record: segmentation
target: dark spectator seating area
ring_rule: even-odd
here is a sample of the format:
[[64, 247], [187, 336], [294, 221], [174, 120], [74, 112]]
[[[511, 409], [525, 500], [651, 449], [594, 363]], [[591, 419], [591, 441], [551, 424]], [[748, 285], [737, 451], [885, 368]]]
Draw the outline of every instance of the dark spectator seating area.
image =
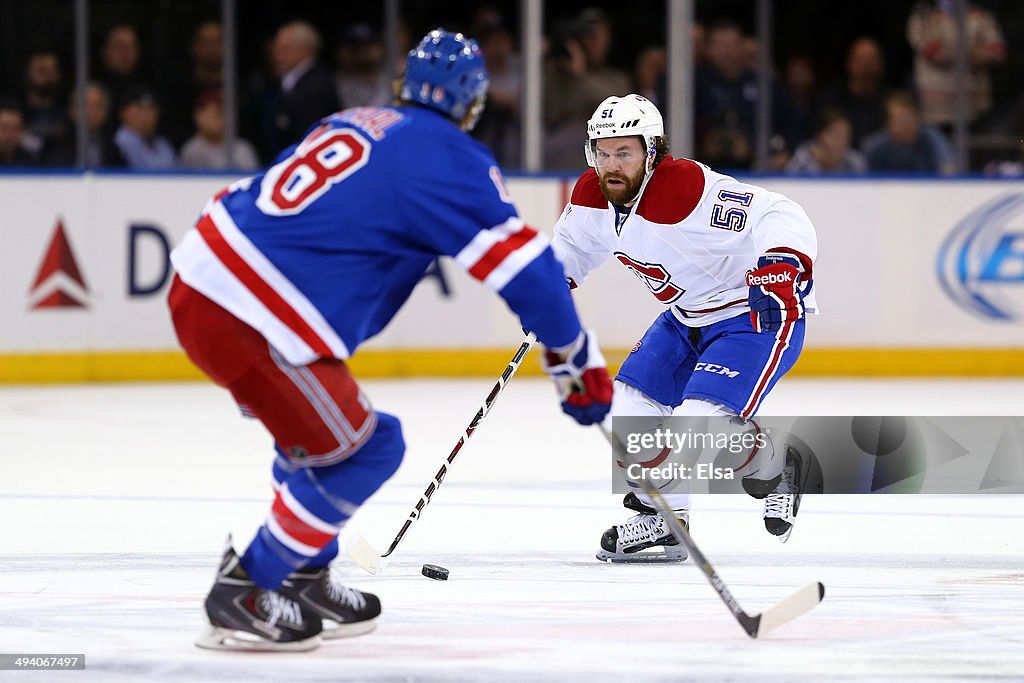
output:
[[[437, 25], [464, 32], [480, 41], [492, 78], [488, 107], [474, 133], [509, 172], [522, 169], [520, 3], [516, 0], [475, 4], [435, 0], [400, 1], [400, 27], [395, 54], [389, 65], [383, 3], [325, 3], [302, 0], [235, 3], [237, 88], [233, 98], [225, 98], [222, 3], [215, 0], [166, 0], [162, 2], [89, 1], [89, 62], [83, 112], [76, 94], [73, 3], [66, 0], [0, 1], [0, 167], [255, 170], [268, 163], [321, 117], [346, 107], [389, 105], [392, 95], [390, 64], [401, 65], [412, 38]], [[951, 0], [864, 0], [858, 3], [823, 3], [816, 0], [775, 0], [773, 8], [769, 157], [757, 157], [758, 44], [755, 0], [696, 0], [692, 36], [694, 157], [718, 169], [803, 175], [872, 174], [948, 175], [960, 172], [1010, 177], [1024, 175], [1024, 56], [1014, 48], [1024, 44], [1024, 3], [1008, 0], [971, 0], [966, 8], [968, 53], [965, 106], [968, 147], [967, 168], [959, 168], [954, 150], [959, 91], [956, 76], [956, 3]], [[611, 94], [640, 93], [658, 104], [667, 118], [666, 1], [623, 3], [548, 0], [544, 6], [543, 103], [543, 170], [573, 173], [582, 170], [585, 123], [599, 102]], [[236, 136], [229, 139], [225, 101], [235, 103]], [[80, 158], [79, 119], [85, 117], [85, 158]]]

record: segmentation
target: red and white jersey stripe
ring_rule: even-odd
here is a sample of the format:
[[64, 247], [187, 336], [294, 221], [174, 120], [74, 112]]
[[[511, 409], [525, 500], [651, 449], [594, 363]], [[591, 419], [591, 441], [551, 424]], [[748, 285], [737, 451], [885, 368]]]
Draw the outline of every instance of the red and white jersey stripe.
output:
[[327, 522], [319, 518], [303, 506], [291, 493], [286, 483], [279, 488], [270, 512], [265, 521], [266, 526], [275, 539], [291, 550], [299, 554], [311, 557], [317, 555], [323, 547], [339, 534], [341, 527]]
[[499, 291], [503, 288], [547, 248], [549, 242], [547, 238], [525, 224], [518, 217], [512, 217], [503, 223], [486, 230], [481, 230], [454, 258], [474, 277], [495, 291]]
[[181, 244], [172, 252], [171, 259], [175, 269], [183, 281], [261, 333], [292, 364], [303, 365], [325, 355], [345, 360], [350, 354], [344, 342], [313, 304], [264, 256], [240, 230], [220, 201], [213, 201], [195, 228], [189, 231]]

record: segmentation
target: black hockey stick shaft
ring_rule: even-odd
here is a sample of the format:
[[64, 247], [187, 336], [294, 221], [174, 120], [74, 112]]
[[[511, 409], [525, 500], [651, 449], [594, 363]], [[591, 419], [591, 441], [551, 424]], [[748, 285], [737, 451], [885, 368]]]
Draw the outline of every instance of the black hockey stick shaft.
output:
[[670, 506], [657, 488], [645, 477], [629, 477], [628, 465], [640, 464], [629, 453], [616, 436], [599, 423], [598, 427], [611, 445], [617, 459], [626, 465], [627, 478], [639, 486], [649, 496], [674, 536], [687, 550], [690, 556], [701, 569], [710, 584], [747, 634], [752, 638], [756, 638], [764, 632], [796, 617], [814, 607], [824, 596], [824, 586], [819, 583], [809, 585], [763, 613], [751, 615], [744, 611], [688, 532], [675, 515]]
[[484, 418], [489, 412], [506, 385], [516, 373], [525, 357], [536, 341], [536, 336], [531, 331], [523, 340], [518, 350], [494, 385], [448, 456], [447, 456], [432, 480], [413, 508], [386, 552], [381, 557], [388, 557], [395, 550], [411, 527], [419, 517], [446, 476], [450, 467], [466, 442], [474, 433]]

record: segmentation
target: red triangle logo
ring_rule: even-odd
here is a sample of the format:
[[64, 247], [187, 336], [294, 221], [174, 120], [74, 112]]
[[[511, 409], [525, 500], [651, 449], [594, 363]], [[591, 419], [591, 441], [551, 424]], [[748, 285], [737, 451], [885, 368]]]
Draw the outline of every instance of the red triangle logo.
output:
[[30, 290], [34, 300], [31, 309], [76, 308], [87, 308], [88, 288], [72, 251], [66, 235], [62, 219], [58, 217], [54, 232]]

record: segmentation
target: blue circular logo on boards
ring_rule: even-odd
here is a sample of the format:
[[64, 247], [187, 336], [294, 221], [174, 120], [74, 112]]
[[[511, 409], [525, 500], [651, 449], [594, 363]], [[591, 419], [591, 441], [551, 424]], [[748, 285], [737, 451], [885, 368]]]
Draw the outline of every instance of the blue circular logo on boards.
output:
[[1024, 265], [1024, 193], [1014, 193], [997, 198], [979, 207], [958, 223], [944, 241], [939, 251], [936, 265], [938, 278], [946, 294], [961, 307], [980, 317], [1004, 321], [1018, 321], [1024, 319]]

